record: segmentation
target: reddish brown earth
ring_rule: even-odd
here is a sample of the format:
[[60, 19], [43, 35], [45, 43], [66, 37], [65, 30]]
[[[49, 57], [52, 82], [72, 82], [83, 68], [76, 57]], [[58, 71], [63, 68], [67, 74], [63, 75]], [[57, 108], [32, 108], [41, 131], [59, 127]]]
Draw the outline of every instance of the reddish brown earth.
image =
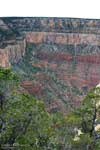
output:
[[62, 33], [46, 32], [30, 32], [26, 34], [26, 38], [27, 42], [32, 43], [37, 43], [35, 44], [41, 43], [45, 43], [49, 42], [59, 44], [59, 43], [62, 44], [77, 44], [75, 45], [80, 44], [98, 44], [96, 45], [100, 44], [100, 38], [99, 36], [95, 34], [91, 34], [90, 36], [90, 34], [76, 33]]
[[[40, 89], [40, 93], [36, 93], [36, 89], [39, 89], [39, 85], [37, 85], [37, 88], [32, 91], [34, 95], [38, 96], [40, 98], [42, 97], [46, 102], [50, 101], [47, 105], [47, 109], [48, 111], [57, 109], [63, 112], [63, 113], [70, 110], [69, 109], [73, 108], [78, 107], [88, 91], [88, 90], [97, 85], [100, 81], [100, 51], [99, 47], [100, 41], [99, 35], [91, 34], [70, 33], [66, 33], [36, 32], [26, 33], [26, 41], [34, 45], [35, 43], [37, 46], [37, 51], [33, 48], [32, 52], [34, 57], [37, 61], [32, 63], [33, 68], [37, 68], [45, 71], [40, 72], [38, 70], [36, 74], [33, 74], [33, 78], [39, 82], [43, 88]], [[55, 49], [55, 45], [59, 45], [60, 44], [66, 47], [66, 49], [64, 50], [59, 49], [61, 48], [56, 48], [56, 52]], [[50, 97], [48, 101], [48, 91], [51, 91], [52, 95], [55, 95]], [[44, 47], [38, 49], [39, 45], [42, 45], [43, 43], [46, 44], [46, 49], [44, 45]], [[71, 49], [72, 53], [67, 47], [71, 45], [75, 46]], [[85, 48], [80, 48], [83, 45], [85, 45]], [[52, 77], [52, 73], [49, 72], [53, 72], [54, 76], [55, 77]], [[28, 85], [28, 89], [32, 89], [29, 87]], [[47, 92], [45, 92], [45, 89], [47, 89]], [[62, 88], [65, 87], [64, 89]], [[79, 48], [79, 52], [78, 51]]]
[[[80, 55], [74, 56], [70, 54], [66, 53], [59, 52], [53, 53], [55, 54], [48, 52], [42, 52], [38, 53], [38, 51], [35, 56], [35, 57], [39, 60], [33, 63], [32, 62], [32, 67], [35, 68], [42, 69], [42, 71], [38, 71], [32, 75], [33, 79], [33, 81], [27, 81], [29, 82], [23, 81], [22, 86], [30, 92], [36, 96], [41, 99], [41, 98], [48, 102], [47, 107], [47, 111], [58, 109], [65, 113], [66, 111], [67, 104], [64, 104], [66, 102], [70, 103], [71, 107], [78, 107], [89, 89], [95, 86], [99, 83], [100, 79], [100, 56], [95, 54], [91, 55]], [[48, 90], [46, 93], [45, 89], [49, 90], [54, 94], [53, 98], [51, 95], [49, 98], [49, 103], [48, 100]], [[52, 78], [52, 74], [53, 72], [54, 76]], [[37, 83], [32, 82], [35, 80]], [[57, 86], [62, 85], [60, 88]], [[63, 89], [64, 86], [66, 86], [64, 90]], [[64, 99], [64, 103], [62, 99]], [[51, 74], [50, 71], [52, 71], [52, 72]], [[74, 90], [77, 89], [77, 91]]]
[[46, 107], [48, 111], [55, 111], [59, 110], [64, 113], [78, 107], [90, 88], [96, 86], [100, 81], [100, 20], [79, 19], [67, 18], [6, 18], [1, 18], [0, 21], [0, 38], [0, 66], [6, 67], [13, 66], [14, 69], [18, 71], [18, 73], [22, 75], [22, 79], [21, 86], [26, 89], [29, 93], [33, 94], [36, 98], [44, 100]]

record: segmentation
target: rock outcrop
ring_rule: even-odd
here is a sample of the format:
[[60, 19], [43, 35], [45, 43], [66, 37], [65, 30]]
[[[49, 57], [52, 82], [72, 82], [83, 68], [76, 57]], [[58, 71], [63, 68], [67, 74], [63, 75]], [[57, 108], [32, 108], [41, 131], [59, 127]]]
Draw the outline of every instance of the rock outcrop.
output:
[[12, 45], [8, 45], [6, 48], [8, 52], [9, 58], [9, 60], [12, 64], [17, 63], [20, 61], [25, 54], [26, 44], [26, 40], [24, 39], [25, 40], [17, 41], [16, 40], [16, 44]]
[[23, 40], [19, 41], [15, 41], [17, 42], [11, 45], [10, 43], [4, 48], [0, 49], [0, 66], [3, 67], [9, 67], [12, 65], [10, 64], [18, 63], [22, 58], [25, 54], [26, 44], [26, 40]]
[[0, 49], [0, 66], [3, 67], [9, 67], [10, 65], [8, 53], [9, 52], [5, 49]]

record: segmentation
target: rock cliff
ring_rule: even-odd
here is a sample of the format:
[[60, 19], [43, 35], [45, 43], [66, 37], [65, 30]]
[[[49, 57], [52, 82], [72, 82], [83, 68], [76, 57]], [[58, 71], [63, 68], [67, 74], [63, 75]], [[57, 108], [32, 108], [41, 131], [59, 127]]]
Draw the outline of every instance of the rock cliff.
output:
[[20, 72], [22, 76], [22, 80], [21, 85], [26, 89], [32, 94], [38, 98], [44, 100], [48, 111], [55, 111], [59, 110], [65, 112], [78, 106], [86, 94], [89, 89], [96, 85], [100, 82], [100, 20], [84, 19], [62, 18], [19, 18], [13, 17], [15, 18], [1, 18], [0, 21], [0, 65], [4, 67], [12, 66]]
[[8, 51], [5, 49], [0, 49], [0, 66], [5, 67], [9, 67], [10, 65], [9, 56], [8, 55]]
[[100, 35], [93, 34], [89, 35], [91, 34], [75, 33], [62, 33], [46, 32], [30, 32], [26, 34], [26, 38], [27, 42], [32, 43], [38, 44], [39, 43], [49, 43], [53, 44], [51, 43], [55, 44], [53, 43], [60, 44], [66, 44], [70, 45], [68, 44], [72, 45], [70, 44], [77, 45], [82, 44], [86, 44], [90, 45], [88, 44], [95, 45], [100, 45]]
[[0, 50], [0, 66], [5, 67], [9, 67], [12, 65], [10, 64], [18, 63], [22, 58], [25, 54], [26, 45], [26, 41], [24, 40], [20, 40], [22, 41], [17, 41], [11, 45], [11, 43], [7, 43], [9, 44], [5, 47], [1, 49]]

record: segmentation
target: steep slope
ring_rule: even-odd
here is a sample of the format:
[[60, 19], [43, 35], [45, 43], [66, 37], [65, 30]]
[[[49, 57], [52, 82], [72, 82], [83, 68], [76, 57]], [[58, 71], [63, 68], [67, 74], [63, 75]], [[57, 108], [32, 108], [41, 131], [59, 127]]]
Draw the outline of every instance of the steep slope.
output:
[[0, 43], [1, 47], [0, 54], [1, 58], [0, 61], [0, 65], [4, 66], [4, 67], [8, 66], [12, 64], [13, 68], [21, 74], [22, 78], [21, 85], [26, 89], [32, 94], [39, 98], [44, 100], [48, 111], [55, 111], [59, 110], [65, 112], [70, 110], [78, 106], [88, 90], [94, 86], [99, 83], [100, 79], [100, 20], [79, 19], [61, 18], [1, 18], [0, 28], [3, 32], [0, 32]]

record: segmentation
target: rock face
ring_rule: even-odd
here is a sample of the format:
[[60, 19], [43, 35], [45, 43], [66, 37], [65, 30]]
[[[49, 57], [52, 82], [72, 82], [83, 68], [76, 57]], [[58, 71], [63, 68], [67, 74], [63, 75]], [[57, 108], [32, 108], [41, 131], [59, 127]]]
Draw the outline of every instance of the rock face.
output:
[[38, 98], [44, 100], [48, 111], [55, 111], [59, 110], [65, 112], [70, 110], [76, 107], [78, 107], [81, 101], [84, 97], [89, 89], [97, 85], [100, 81], [100, 20], [79, 19], [67, 18], [1, 18], [0, 21], [0, 65], [4, 67], [9, 67], [7, 66], [13, 65], [15, 69], [17, 68], [19, 72], [22, 76], [23, 80], [21, 84], [23, 87]]
[[26, 40], [24, 39], [25, 40], [17, 41], [16, 44], [12, 45], [8, 45], [6, 48], [8, 52], [9, 58], [9, 60], [12, 64], [17, 63], [20, 61], [25, 54], [26, 44]]
[[0, 49], [0, 66], [5, 67], [9, 67], [10, 65], [8, 53], [9, 52], [5, 49]]
[[12, 65], [10, 64], [18, 63], [22, 58], [25, 54], [26, 45], [26, 41], [24, 40], [20, 40], [22, 41], [15, 41], [17, 42], [12, 45], [10, 43], [4, 48], [0, 49], [0, 66], [5, 67], [9, 67]]
[[38, 44], [41, 43], [48, 43], [55, 44], [53, 43], [58, 44], [66, 44], [70, 45], [68, 44], [72, 45], [70, 44], [77, 45], [82, 44], [86, 44], [90, 45], [88, 44], [95, 45], [100, 45], [100, 35], [90, 34], [92, 35], [87, 34], [73, 33], [62, 33], [46, 32], [30, 32], [26, 34], [26, 38], [27, 42], [32, 43]]

